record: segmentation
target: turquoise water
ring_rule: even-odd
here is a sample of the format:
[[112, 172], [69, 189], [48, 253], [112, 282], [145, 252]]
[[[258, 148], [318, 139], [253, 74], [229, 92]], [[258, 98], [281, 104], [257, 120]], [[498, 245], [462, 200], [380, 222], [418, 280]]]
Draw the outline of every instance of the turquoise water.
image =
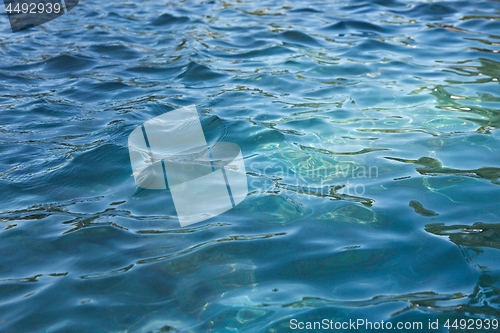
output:
[[[298, 322], [366, 320], [392, 323], [423, 322], [422, 332], [463, 332], [471, 330], [444, 326], [447, 320], [492, 320], [500, 316], [500, 131], [500, 1], [492, 1], [232, 1], [121, 1], [111, 2], [83, 0], [66, 15], [36, 28], [12, 34], [5, 14], [0, 21], [0, 98], [1, 112], [0, 135], [0, 332], [292, 332], [291, 319]], [[250, 194], [233, 210], [203, 222], [181, 228], [169, 192], [136, 189], [129, 160], [127, 138], [134, 128], [157, 115], [195, 103], [208, 142], [225, 141], [240, 145], [244, 158]], [[439, 322], [437, 330], [428, 329], [428, 321]], [[374, 331], [363, 326], [356, 331]]]

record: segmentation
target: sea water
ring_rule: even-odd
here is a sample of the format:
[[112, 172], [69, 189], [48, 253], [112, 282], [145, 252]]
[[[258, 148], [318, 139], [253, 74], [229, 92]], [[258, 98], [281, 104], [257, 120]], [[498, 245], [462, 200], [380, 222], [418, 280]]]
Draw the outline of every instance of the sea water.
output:
[[[390, 322], [393, 331], [451, 332], [468, 330], [459, 321], [473, 322], [476, 331], [500, 314], [500, 180], [500, 3], [496, 1], [273, 1], [106, 1], [84, 0], [65, 15], [37, 27], [12, 34], [6, 14], [0, 21], [0, 190], [0, 332], [286, 332], [310, 326], [316, 332], [325, 319], [330, 331], [345, 331], [344, 323], [361, 320], [355, 331], [383, 331]], [[134, 128], [155, 117], [192, 103], [196, 105], [207, 142], [233, 142], [242, 149], [249, 191], [245, 201], [219, 216], [181, 228], [169, 191], [137, 189], [132, 173], [126, 139]]]

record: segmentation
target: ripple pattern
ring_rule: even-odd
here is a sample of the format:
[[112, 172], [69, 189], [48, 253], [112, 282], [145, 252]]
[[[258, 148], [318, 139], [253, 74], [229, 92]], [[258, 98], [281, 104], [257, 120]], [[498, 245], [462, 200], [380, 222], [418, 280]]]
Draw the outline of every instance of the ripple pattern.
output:
[[[288, 332], [290, 317], [301, 321], [365, 319], [391, 322], [496, 318], [500, 307], [500, 268], [498, 264], [500, 213], [497, 202], [500, 195], [500, 5], [498, 1], [418, 1], [414, 0], [320, 1], [185, 0], [180, 2], [83, 0], [67, 14], [40, 27], [12, 34], [5, 14], [0, 23], [0, 145], [0, 257], [0, 332]], [[131, 174], [126, 139], [136, 126], [169, 110], [196, 103], [208, 142], [229, 141], [241, 146], [248, 174], [249, 195], [237, 208], [200, 224], [179, 228], [170, 194], [136, 189]]]

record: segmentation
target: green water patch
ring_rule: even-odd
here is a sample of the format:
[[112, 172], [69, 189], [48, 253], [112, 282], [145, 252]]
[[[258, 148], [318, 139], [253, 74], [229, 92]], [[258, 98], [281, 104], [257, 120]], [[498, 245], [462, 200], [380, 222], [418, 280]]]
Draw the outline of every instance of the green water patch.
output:
[[441, 236], [446, 236], [457, 245], [471, 247], [488, 247], [498, 249], [500, 249], [500, 224], [489, 224], [480, 222], [476, 222], [471, 225], [460, 224], [456, 225], [432, 224], [426, 225], [425, 230], [430, 233]]
[[419, 202], [415, 200], [411, 200], [409, 204], [409, 206], [415, 210], [415, 213], [425, 217], [435, 216], [440, 215], [435, 212], [431, 210], [426, 208]]
[[424, 166], [423, 168], [416, 167], [416, 171], [423, 175], [436, 175], [443, 174], [454, 175], [458, 175], [470, 177], [477, 177], [491, 181], [492, 184], [500, 185], [498, 178], [500, 178], [500, 168], [494, 167], [487, 167], [475, 169], [467, 170], [463, 170], [444, 167], [440, 161], [434, 158], [430, 157], [423, 157], [416, 160], [408, 160], [397, 158], [389, 157], [385, 157], [386, 159], [393, 160], [405, 163], [411, 163]]
[[[488, 93], [474, 96], [462, 95], [457, 96], [450, 92], [451, 88], [441, 85], [439, 85], [432, 89], [431, 94], [435, 96], [438, 104], [437, 107], [443, 110], [448, 110], [456, 112], [458, 116], [467, 121], [470, 121], [481, 126], [475, 130], [480, 133], [488, 133], [492, 130], [500, 127], [500, 113], [498, 109], [500, 106], [500, 97], [494, 96]], [[466, 126], [457, 119], [450, 119], [446, 120], [443, 118], [434, 121], [428, 125], [439, 126], [444, 129], [448, 127]], [[497, 80], [493, 84], [498, 85]], [[476, 115], [479, 117], [473, 117], [470, 115]]]

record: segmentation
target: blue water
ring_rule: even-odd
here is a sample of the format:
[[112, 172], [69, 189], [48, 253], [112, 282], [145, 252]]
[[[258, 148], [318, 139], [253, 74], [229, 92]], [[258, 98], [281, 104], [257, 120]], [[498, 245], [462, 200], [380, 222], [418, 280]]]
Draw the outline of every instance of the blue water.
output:
[[[291, 322], [367, 320], [377, 322], [424, 323], [421, 332], [465, 332], [471, 329], [445, 328], [446, 320], [475, 319], [481, 323], [500, 317], [500, 131], [500, 1], [239, 1], [82, 1], [64, 16], [35, 28], [12, 34], [5, 13], [0, 19], [0, 111], [0, 332], [292, 332]], [[195, 103], [208, 142], [227, 141], [242, 147], [249, 187], [248, 197], [234, 209], [204, 222], [181, 228], [169, 192], [136, 189], [129, 160], [127, 138], [134, 128], [157, 115]], [[428, 321], [439, 322], [437, 330], [428, 329]], [[357, 332], [375, 331], [363, 326]]]

